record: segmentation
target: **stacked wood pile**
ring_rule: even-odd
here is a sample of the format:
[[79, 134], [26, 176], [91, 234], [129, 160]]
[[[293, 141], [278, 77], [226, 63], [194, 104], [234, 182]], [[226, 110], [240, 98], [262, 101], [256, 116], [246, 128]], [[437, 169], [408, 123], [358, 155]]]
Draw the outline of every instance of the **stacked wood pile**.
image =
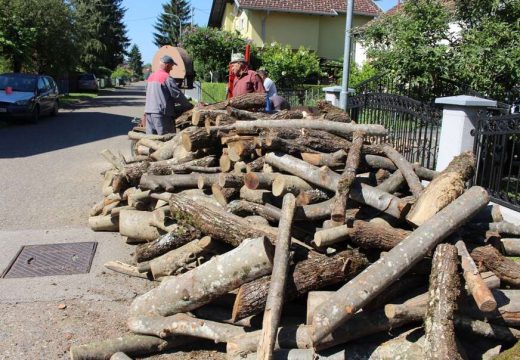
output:
[[137, 142], [138, 155], [128, 160], [104, 150], [103, 154], [114, 166], [104, 174], [103, 200], [91, 210], [90, 225], [95, 231], [119, 231], [128, 243], [136, 244], [133, 263], [109, 262], [108, 269], [158, 282], [154, 289], [137, 297], [130, 306], [128, 324], [130, 333], [117, 338], [71, 347], [71, 359], [119, 359], [156, 353], [205, 339], [226, 344], [228, 359], [425, 359], [471, 359], [498, 353], [515, 344], [520, 335], [520, 265], [506, 255], [518, 255], [520, 227], [504, 221], [497, 207], [488, 205], [488, 194], [483, 188], [465, 186], [475, 170], [474, 155], [465, 152], [453, 160], [445, 171], [438, 173], [410, 163], [391, 146], [369, 144], [366, 139], [387, 134], [380, 125], [357, 125], [343, 112], [322, 102], [319, 113], [294, 110], [269, 115], [258, 111], [263, 105], [263, 97], [250, 95], [187, 112], [177, 119], [178, 133], [165, 136], [150, 136], [134, 131], [128, 135]]

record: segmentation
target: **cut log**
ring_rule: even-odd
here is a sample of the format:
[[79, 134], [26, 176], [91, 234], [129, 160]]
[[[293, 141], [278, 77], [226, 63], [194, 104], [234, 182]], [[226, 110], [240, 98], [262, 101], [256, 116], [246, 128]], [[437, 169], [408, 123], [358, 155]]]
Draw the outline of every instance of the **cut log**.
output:
[[244, 185], [244, 175], [220, 173], [218, 177], [218, 182], [216, 183], [222, 187], [230, 187], [239, 188]]
[[383, 136], [387, 135], [387, 130], [381, 125], [363, 125], [347, 123], [341, 123], [324, 120], [287, 119], [283, 121], [273, 120], [239, 121], [229, 125], [209, 128], [211, 132], [216, 131], [243, 130], [249, 130], [267, 128], [292, 128], [324, 130], [345, 137], [350, 135], [356, 131], [363, 131], [369, 136]]
[[460, 283], [457, 271], [458, 264], [457, 249], [452, 244], [439, 244], [435, 251], [432, 264], [432, 271], [430, 277], [428, 305], [424, 322], [425, 324], [425, 340], [424, 351], [426, 359], [462, 359], [457, 349], [453, 319], [457, 301], [460, 293]]
[[263, 317], [262, 332], [257, 351], [259, 359], [271, 359], [274, 348], [277, 331], [280, 320], [286, 284], [289, 262], [292, 223], [293, 221], [296, 204], [294, 195], [289, 193], [284, 196], [283, 201], [281, 218], [279, 224], [274, 257], [270, 284]]
[[281, 214], [280, 209], [268, 204], [264, 205], [244, 200], [234, 200], [227, 205], [227, 211], [233, 214], [238, 215], [242, 217], [250, 215], [257, 215], [261, 216], [270, 222], [276, 223], [280, 220]]
[[352, 121], [350, 117], [344, 110], [333, 105], [327, 101], [319, 101], [317, 104], [318, 109], [325, 114], [324, 117], [325, 119], [338, 122], [350, 123]]
[[100, 152], [100, 153], [103, 157], [119, 171], [123, 171], [124, 167], [124, 160], [115, 156], [110, 150], [106, 149], [105, 149]]
[[248, 93], [230, 98], [227, 102], [227, 105], [237, 109], [255, 111], [260, 109], [264, 109], [265, 105], [265, 94], [253, 93]]
[[105, 269], [106, 268], [116, 272], [131, 276], [136, 277], [148, 279], [147, 275], [138, 271], [137, 267], [118, 261], [110, 261], [104, 264]]
[[344, 170], [338, 181], [334, 203], [331, 210], [331, 220], [338, 222], [345, 222], [345, 214], [347, 201], [355, 180], [360, 161], [360, 156], [365, 134], [362, 132], [354, 132], [353, 137], [352, 146], [349, 150]]
[[237, 119], [238, 120], [255, 120], [266, 117], [266, 113], [262, 113], [252, 112], [244, 110], [236, 109], [230, 106], [229, 105], [226, 109], [226, 111], [227, 115], [231, 116]]
[[502, 326], [494, 324], [490, 324], [484, 321], [476, 320], [461, 316], [456, 316], [454, 319], [455, 326], [462, 332], [470, 332], [477, 335], [488, 338], [499, 340], [504, 342], [511, 343], [518, 341], [520, 338], [520, 330], [514, 328]]
[[239, 189], [232, 187], [228, 187], [226, 188], [221, 186], [217, 184], [212, 184], [211, 188], [213, 197], [225, 208], [228, 204], [239, 196]]
[[209, 251], [216, 246], [214, 242], [211, 241], [211, 238], [207, 236], [199, 240], [195, 240], [169, 252], [151, 260], [150, 263], [150, 269], [154, 279], [166, 276], [174, 275], [179, 268], [182, 268], [196, 260], [202, 253]]
[[485, 223], [500, 222], [504, 221], [504, 219], [502, 213], [500, 209], [500, 205], [492, 205], [490, 204], [480, 212], [474, 216], [471, 220], [471, 222], [480, 223]]
[[204, 121], [206, 118], [210, 118], [214, 120], [215, 120], [218, 115], [222, 114], [226, 114], [228, 113], [224, 110], [210, 109], [206, 109], [202, 108], [198, 109], [194, 108], [192, 112], [192, 125], [199, 127], [204, 125]]
[[178, 248], [196, 239], [201, 237], [200, 231], [189, 225], [173, 225], [176, 227], [170, 232], [161, 236], [155, 240], [148, 243], [138, 245], [135, 250], [134, 255], [135, 262], [142, 262], [147, 261], [164, 254], [171, 250]]
[[180, 163], [178, 162], [183, 159], [175, 159], [153, 162], [152, 162], [147, 170], [148, 173], [152, 175], [170, 175], [176, 173], [185, 173], [192, 172], [192, 167], [210, 167], [216, 164], [216, 155], [210, 155], [204, 157], [187, 161]]
[[228, 148], [228, 155], [231, 161], [237, 162], [242, 161], [249, 161], [256, 157], [255, 147], [255, 143], [251, 140], [239, 140], [237, 141], [231, 142], [227, 144]]
[[469, 291], [478, 307], [481, 311], [488, 312], [494, 311], [496, 309], [497, 303], [489, 289], [481, 277], [477, 267], [467, 250], [465, 243], [459, 238], [455, 244], [459, 256], [461, 260], [461, 264], [463, 271], [463, 276]]
[[238, 288], [243, 284], [270, 273], [272, 268], [272, 246], [266, 238], [261, 237], [253, 239], [244, 240], [240, 246], [220, 256], [215, 257], [198, 267], [186, 273], [164, 280], [160, 286], [136, 298], [131, 305], [131, 312], [134, 316], [145, 315], [157, 315], [166, 316], [195, 309], [208, 303], [231, 290]]
[[[376, 155], [371, 154], [367, 154], [362, 156], [362, 163], [366, 163], [366, 165], [375, 169], [384, 169], [392, 171], [397, 171], [398, 169], [392, 161], [384, 157]], [[435, 171], [413, 164], [412, 166], [416, 174], [422, 179], [430, 181], [439, 175], [439, 173]]]
[[517, 257], [520, 256], [520, 239], [518, 238], [501, 238], [500, 241], [501, 246], [506, 256], [513, 256]]
[[246, 333], [242, 327], [228, 324], [194, 318], [183, 313], [165, 317], [140, 317], [130, 318], [127, 323], [129, 329], [134, 333], [146, 335], [153, 335], [162, 338], [166, 338], [172, 335], [183, 335], [212, 340], [216, 343], [227, 342], [230, 338]]
[[122, 174], [126, 179], [131, 186], [135, 186], [138, 185], [140, 179], [143, 174], [148, 171], [148, 169], [150, 166], [150, 162], [146, 161], [141, 161], [143, 162], [138, 162], [130, 164], [125, 165], [123, 169]]
[[162, 339], [154, 336], [136, 335], [131, 334], [116, 338], [104, 340], [82, 345], [74, 345], [70, 347], [70, 354], [71, 360], [104, 360], [109, 359], [114, 354], [118, 352], [122, 352], [131, 356], [141, 356], [154, 354], [192, 342], [193, 340], [187, 337], [174, 337], [166, 339]]
[[391, 250], [382, 258], [370, 266], [363, 272], [340, 289], [318, 309], [313, 319], [313, 343], [317, 344], [342, 323], [347, 320], [356, 312], [390, 285], [418, 262], [434, 247], [489, 203], [489, 197], [485, 189], [478, 187], [473, 187], [464, 194], [427, 221]]
[[207, 174], [199, 174], [197, 178], [197, 187], [200, 189], [206, 189], [211, 187], [211, 186], [219, 181], [220, 171], [217, 172], [219, 173]]
[[[314, 256], [306, 260], [299, 262], [289, 270], [289, 276], [284, 300], [289, 301], [305, 295], [307, 292], [344, 281], [350, 278], [359, 272], [368, 265], [368, 261], [364, 255], [355, 250], [347, 250], [330, 257], [320, 255]], [[268, 276], [243, 285], [239, 289], [233, 308], [232, 320], [236, 321], [261, 312], [264, 308], [266, 301], [271, 278]]]
[[387, 251], [391, 249], [410, 234], [410, 231], [395, 228], [388, 226], [362, 221], [354, 221], [353, 226], [344, 225], [324, 230], [316, 231], [314, 238], [314, 243], [319, 247], [324, 247], [329, 246], [337, 242], [348, 240], [355, 246], [365, 248], [374, 248]]
[[89, 223], [89, 227], [94, 231], [114, 231], [114, 232], [119, 230], [119, 217], [113, 217], [110, 215], [101, 215], [99, 216], [93, 216], [89, 217], [88, 221]]
[[380, 190], [391, 194], [395, 192], [401, 188], [404, 184], [405, 183], [405, 179], [401, 172], [402, 171], [396, 170], [393, 174], [376, 187], [376, 188]]
[[139, 146], [141, 145], [149, 148], [154, 151], [159, 149], [162, 146], [163, 142], [146, 138], [143, 138], [137, 142], [137, 146]]
[[302, 153], [301, 156], [303, 160], [313, 165], [318, 166], [326, 166], [332, 168], [343, 167], [347, 158], [347, 152], [343, 148], [333, 153]]
[[[337, 185], [340, 175], [325, 167], [317, 168], [303, 161], [289, 155], [284, 155], [272, 153], [265, 154], [265, 161], [273, 166], [297, 176], [309, 182], [332, 191], [337, 190]], [[360, 184], [356, 181], [354, 183], [350, 193], [350, 198], [357, 202], [368, 205], [391, 215], [399, 219], [404, 211], [406, 211], [407, 205], [402, 203], [399, 198], [380, 191], [370, 186], [364, 184]]]
[[520, 287], [520, 264], [503, 256], [498, 250], [490, 245], [486, 246], [478, 247], [471, 252], [471, 256], [476, 263], [480, 266], [482, 265], [487, 269], [491, 271], [502, 280], [501, 281], [505, 283], [516, 287]]
[[191, 152], [195, 151], [202, 148], [209, 148], [213, 147], [216, 143], [217, 139], [209, 136], [207, 132], [204, 128], [195, 127], [191, 127], [182, 131], [181, 137], [181, 141], [182, 145], [186, 151]]
[[252, 190], [261, 189], [271, 189], [274, 181], [276, 177], [280, 175], [279, 173], [269, 173], [253, 172], [249, 172], [243, 176], [245, 186]]
[[110, 357], [110, 360], [132, 360], [131, 358], [122, 352], [118, 352], [114, 354]]
[[257, 172], [261, 171], [264, 165], [264, 158], [262, 157], [260, 157], [250, 162], [246, 165], [246, 172], [248, 173], [253, 172]]
[[277, 175], [274, 180], [272, 184], [272, 194], [275, 196], [282, 196], [287, 193], [298, 195], [302, 191], [308, 190], [312, 190], [314, 188], [305, 181], [300, 178], [296, 176], [286, 175]]
[[170, 133], [161, 135], [153, 134], [147, 134], [142, 132], [130, 131], [128, 133], [128, 138], [131, 140], [140, 140], [144, 138], [160, 141], [167, 141], [172, 139], [175, 135], [175, 134]]
[[174, 190], [190, 188], [198, 188], [198, 176], [211, 176], [215, 174], [207, 174], [193, 173], [191, 174], [160, 175], [155, 175], [145, 174], [141, 177], [140, 184], [140, 188], [155, 191], [162, 191], [173, 192]]
[[226, 151], [220, 156], [219, 161], [219, 165], [222, 172], [228, 172], [232, 170], [234, 165], [234, 162], [232, 161], [231, 160], [227, 154], [227, 148], [223, 149], [223, 151]]
[[246, 187], [247, 186], [242, 186], [240, 189], [240, 198], [244, 200], [259, 204], [263, 204], [270, 203], [273, 201], [273, 195], [270, 191], [266, 190], [252, 190]]
[[435, 178], [426, 188], [406, 217], [409, 222], [419, 226], [440, 210], [449, 204], [464, 192], [464, 182], [460, 174], [453, 172], [446, 172]]
[[454, 172], [459, 174], [464, 182], [466, 182], [472, 179], [475, 172], [476, 166], [476, 161], [475, 156], [472, 151], [466, 151], [455, 157], [448, 165], [447, 168], [442, 171], [441, 174], [450, 172]]
[[306, 190], [300, 191], [297, 197], [296, 198], [296, 202], [298, 206], [313, 204], [328, 200], [330, 199], [330, 196], [325, 192], [319, 189], [312, 189], [310, 190]]
[[151, 220], [153, 216], [151, 212], [143, 211], [124, 210], [120, 212], [119, 219], [119, 231], [122, 236], [126, 236], [136, 241], [146, 242], [155, 240], [162, 235], [162, 234], [157, 227], [150, 225]]
[[520, 225], [515, 224], [505, 221], [500, 222], [488, 223], [482, 223], [468, 224], [469, 227], [480, 230], [497, 232], [501, 235], [510, 236], [520, 236]]

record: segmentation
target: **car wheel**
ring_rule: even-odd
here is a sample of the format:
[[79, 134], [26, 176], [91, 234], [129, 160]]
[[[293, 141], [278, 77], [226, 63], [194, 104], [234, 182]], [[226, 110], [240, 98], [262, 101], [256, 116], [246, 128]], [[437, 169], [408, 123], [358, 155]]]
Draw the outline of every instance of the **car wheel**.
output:
[[38, 106], [35, 106], [30, 118], [29, 117], [29, 122], [34, 124], [38, 122], [40, 117], [40, 110]]
[[51, 114], [51, 116], [56, 116], [58, 114], [59, 110], [59, 101], [56, 101], [54, 104]]

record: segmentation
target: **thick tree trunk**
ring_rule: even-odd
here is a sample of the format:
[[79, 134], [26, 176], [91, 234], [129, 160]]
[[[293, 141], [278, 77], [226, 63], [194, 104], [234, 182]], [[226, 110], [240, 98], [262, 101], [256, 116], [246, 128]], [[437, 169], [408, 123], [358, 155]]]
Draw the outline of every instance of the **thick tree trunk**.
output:
[[207, 339], [212, 340], [216, 343], [227, 342], [230, 338], [246, 333], [242, 327], [228, 324], [194, 318], [183, 313], [165, 317], [146, 317], [146, 316], [130, 318], [127, 323], [129, 329], [134, 333], [146, 335], [153, 335], [162, 338], [166, 338], [172, 335], [181, 335]]
[[458, 266], [457, 250], [452, 244], [439, 244], [435, 251], [432, 264], [432, 271], [430, 276], [429, 295], [428, 304], [425, 319], [425, 344], [424, 351], [426, 359], [462, 359], [457, 349], [454, 328], [453, 319], [457, 301], [460, 291], [460, 283], [457, 270]]
[[514, 261], [505, 257], [495, 248], [490, 245], [486, 246], [478, 247], [471, 252], [471, 256], [478, 265], [484, 265], [486, 269], [490, 270], [494, 273], [505, 283], [516, 287], [520, 287], [520, 263]]
[[475, 214], [489, 202], [489, 197], [485, 189], [478, 187], [473, 187], [417, 229], [380, 259], [368, 267], [365, 271], [349, 282], [334, 294], [331, 299], [322, 304], [313, 318], [313, 343], [318, 344], [330, 333], [342, 323], [349, 319], [352, 315], [394, 282], [398, 278], [411, 268], [425, 256], [427, 252], [444, 239]]
[[192, 342], [193, 340], [187, 337], [174, 337], [166, 339], [162, 339], [154, 336], [136, 335], [131, 334], [116, 338], [99, 341], [88, 344], [71, 346], [70, 351], [71, 360], [107, 360], [114, 354], [118, 352], [122, 352], [132, 356], [138, 356], [149, 355], [157, 353]]
[[238, 246], [244, 239], [261, 236], [267, 236], [270, 240], [274, 242], [276, 237], [276, 233], [272, 231], [267, 231], [255, 227], [241, 217], [234, 215], [216, 207], [203, 203], [197, 203], [184, 196], [175, 194], [170, 197], [170, 207], [172, 216], [182, 224], [188, 224], [200, 230], [214, 239], [225, 242], [233, 246]]
[[[289, 270], [289, 277], [285, 293], [285, 301], [290, 301], [304, 295], [309, 291], [314, 290], [330, 285], [344, 281], [356, 274], [369, 264], [365, 256], [354, 250], [347, 250], [331, 257], [320, 255], [314, 256], [306, 260], [301, 261]], [[261, 312], [264, 308], [266, 302], [270, 281], [270, 276], [265, 277], [240, 286], [233, 308], [232, 320], [236, 321]]]
[[477, 267], [469, 254], [464, 242], [459, 238], [455, 244], [458, 254], [461, 259], [461, 264], [463, 271], [463, 276], [469, 291], [473, 297], [478, 307], [481, 311], [488, 312], [494, 311], [496, 309], [497, 303], [489, 289], [481, 277]]
[[233, 124], [217, 127], [210, 128], [210, 131], [249, 130], [267, 128], [292, 128], [324, 130], [345, 137], [350, 135], [356, 131], [363, 131], [369, 136], [383, 136], [387, 135], [387, 130], [381, 125], [362, 125], [346, 123], [341, 123], [324, 120], [287, 119], [283, 121], [272, 120], [238, 121]]
[[374, 248], [387, 251], [391, 249], [410, 234], [410, 231], [394, 228], [390, 226], [381, 225], [363, 221], [354, 221], [353, 226], [344, 225], [324, 230], [317, 231], [314, 236], [314, 243], [319, 247], [326, 247], [338, 242], [349, 240], [349, 242], [357, 247], [368, 248]]
[[353, 135], [353, 145], [349, 150], [344, 170], [338, 181], [334, 203], [331, 210], [331, 219], [334, 221], [344, 223], [345, 221], [345, 214], [347, 202], [351, 190], [356, 177], [357, 170], [360, 162], [360, 156], [365, 134], [361, 132], [355, 132]]
[[192, 226], [188, 225], [174, 225], [174, 229], [170, 232], [161, 236], [155, 240], [147, 243], [138, 245], [135, 249], [134, 254], [134, 259], [137, 263], [150, 260], [182, 246], [196, 239], [201, 237], [201, 232]]
[[271, 272], [273, 247], [265, 237], [246, 240], [238, 247], [220, 256], [215, 257], [198, 267], [188, 272], [163, 281], [160, 286], [136, 298], [131, 305], [131, 312], [134, 316], [143, 315], [157, 315], [166, 316], [195, 309], [204, 305], [224, 294], [239, 287], [243, 284], [256, 279]]
[[264, 109], [265, 105], [265, 94], [251, 93], [247, 93], [249, 94], [245, 94], [233, 97], [227, 101], [227, 105], [228, 105], [237, 109], [243, 110], [256, 111]]
[[285, 292], [286, 282], [290, 258], [291, 231], [296, 204], [294, 195], [289, 193], [284, 196], [283, 201], [281, 218], [279, 223], [272, 271], [268, 294], [265, 307], [262, 328], [262, 334], [258, 346], [257, 351], [259, 359], [271, 359], [274, 348], [277, 331], [280, 320], [282, 308]]
[[[272, 153], [269, 153], [264, 156], [266, 162], [282, 170], [290, 173], [319, 186], [332, 191], [336, 191], [340, 175], [325, 167], [317, 168], [301, 160], [291, 156]], [[380, 191], [370, 186], [364, 184], [360, 184], [356, 181], [354, 183], [350, 193], [350, 198], [357, 202], [368, 205], [389, 214], [399, 219], [406, 208], [407, 204], [402, 203], [400, 199], [392, 195]]]

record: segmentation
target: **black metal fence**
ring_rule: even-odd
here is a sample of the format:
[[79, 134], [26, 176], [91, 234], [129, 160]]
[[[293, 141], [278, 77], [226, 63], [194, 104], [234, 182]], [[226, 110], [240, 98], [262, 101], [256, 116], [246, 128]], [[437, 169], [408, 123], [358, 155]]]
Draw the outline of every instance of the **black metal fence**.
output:
[[498, 115], [494, 116], [488, 112], [480, 112], [479, 119], [475, 131], [475, 141], [474, 150], [477, 160], [477, 168], [474, 183], [487, 189], [492, 200], [497, 203], [520, 212], [520, 114]]

